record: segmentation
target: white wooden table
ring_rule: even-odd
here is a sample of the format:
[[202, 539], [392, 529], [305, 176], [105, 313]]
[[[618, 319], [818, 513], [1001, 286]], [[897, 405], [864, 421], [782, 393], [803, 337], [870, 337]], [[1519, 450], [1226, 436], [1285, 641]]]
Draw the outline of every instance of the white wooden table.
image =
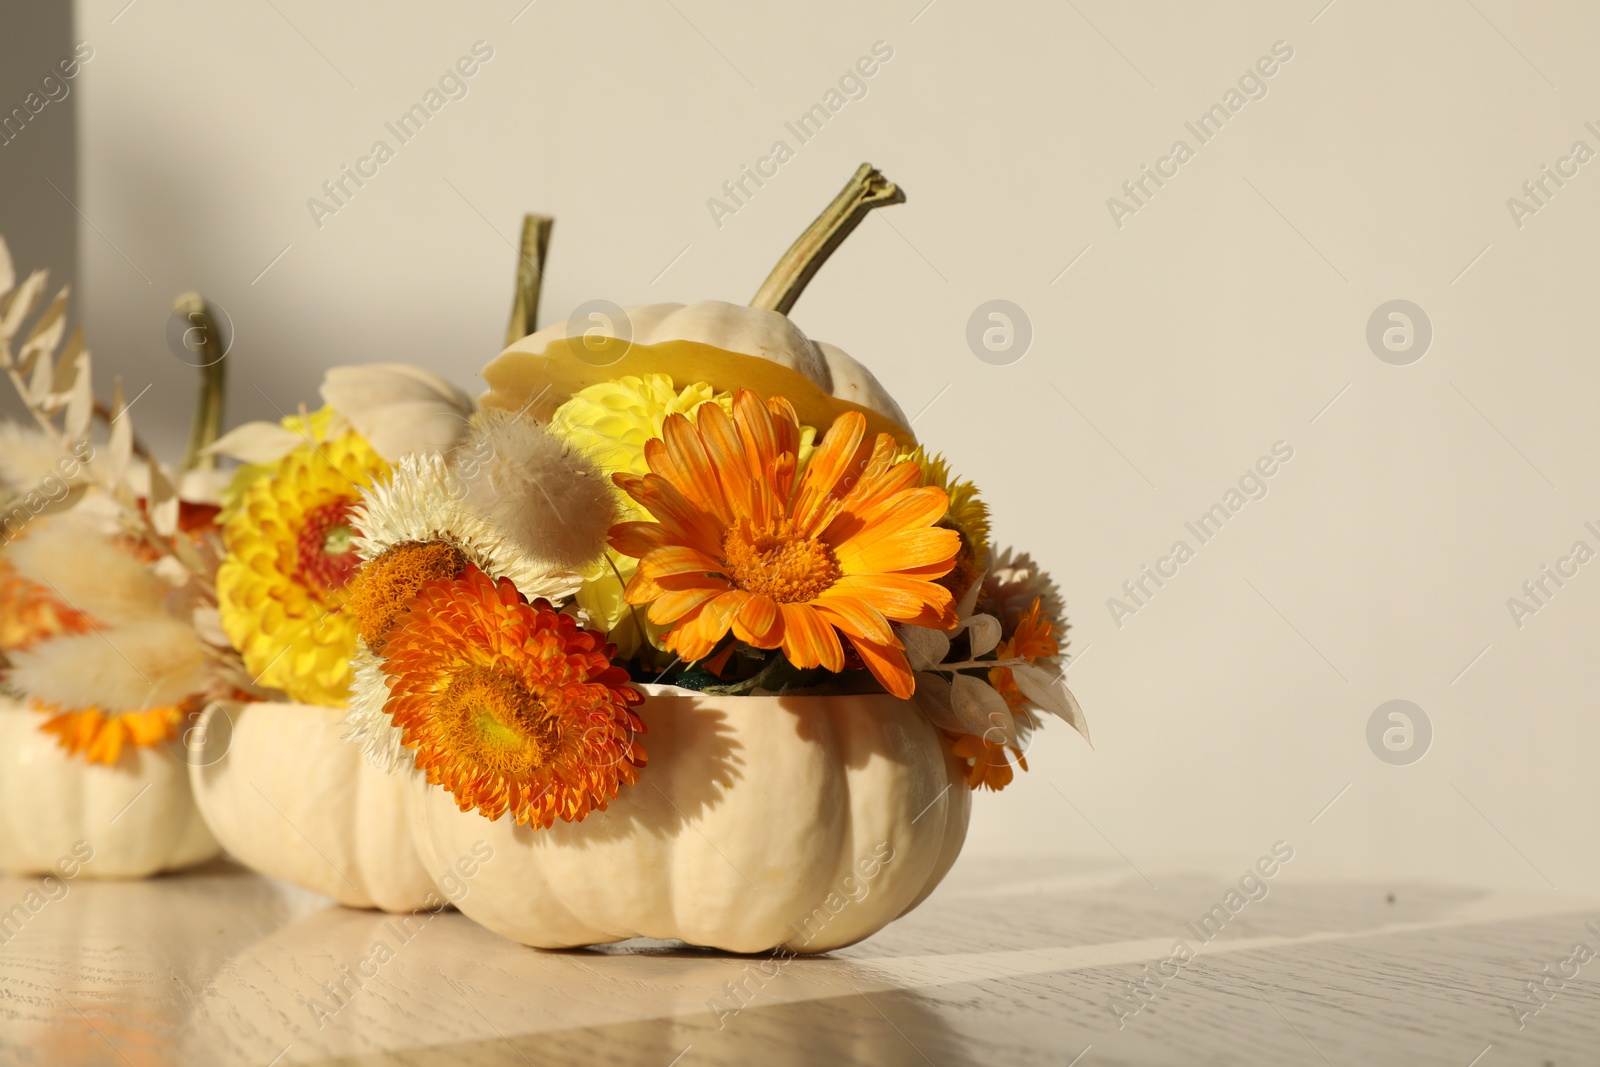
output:
[[[1224, 897], [1239, 872], [1146, 870], [1158, 889], [1127, 867], [1037, 859], [1002, 862], [968, 856], [924, 907], [868, 941], [825, 958], [778, 961], [656, 946], [630, 951], [537, 952], [499, 938], [449, 910], [405, 933], [389, 915], [348, 910], [222, 862], [186, 875], [133, 883], [73, 882], [66, 897], [47, 903], [0, 946], [0, 1060], [7, 1064], [362, 1064], [452, 1065], [881, 1063], [886, 1064], [1177, 1064], [1366, 1065], [1600, 1064], [1600, 963], [1562, 965], [1578, 941], [1600, 950], [1600, 902], [1445, 885], [1273, 880], [1268, 895], [1241, 908], [1208, 944], [1189, 928]], [[1519, 1026], [1514, 1008], [1533, 1009], [1524, 983], [1543, 977], [1542, 966], [1579, 973]], [[1128, 998], [1128, 983], [1156, 974], [1181, 939], [1196, 955], [1162, 986], [1147, 979], [1145, 1003]], [[36, 881], [0, 879], [0, 908], [22, 899]]]

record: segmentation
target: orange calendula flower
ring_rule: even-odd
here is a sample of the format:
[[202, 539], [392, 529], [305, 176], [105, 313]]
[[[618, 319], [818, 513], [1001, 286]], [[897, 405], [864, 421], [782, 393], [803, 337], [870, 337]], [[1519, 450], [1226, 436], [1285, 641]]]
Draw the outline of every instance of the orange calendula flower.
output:
[[[977, 735], [953, 735], [952, 752], [960, 759], [970, 761], [967, 773], [967, 781], [970, 788], [975, 789], [982, 787], [995, 791], [1001, 790], [1013, 780], [1014, 774], [1007, 755], [1007, 749], [1004, 744], [990, 741]], [[1026, 758], [1017, 751], [1017, 763], [1023, 770], [1027, 770]]]
[[[1022, 658], [1031, 664], [1042, 658], [1050, 658], [1059, 654], [1059, 647], [1051, 620], [1042, 616], [1042, 599], [1036, 596], [1031, 605], [1020, 617], [1012, 636], [1001, 642], [995, 653], [1000, 660]], [[1027, 701], [1014, 679], [1012, 670], [1008, 667], [994, 667], [988, 671], [990, 685], [1004, 697], [1013, 712], [1023, 709]]]
[[189, 711], [186, 707], [165, 706], [140, 711], [107, 714], [96, 708], [61, 712], [47, 707], [39, 708], [52, 716], [39, 727], [42, 731], [55, 735], [62, 747], [72, 754], [82, 753], [88, 762], [114, 766], [118, 761], [124, 746], [151, 747], [174, 737]]
[[604, 810], [623, 784], [634, 784], [647, 756], [636, 740], [646, 726], [630, 708], [644, 699], [629, 683], [625, 669], [611, 665], [612, 648], [600, 634], [579, 628], [571, 616], [556, 613], [545, 599], [529, 603], [508, 578], [494, 582], [470, 562], [458, 577], [427, 581], [388, 633], [383, 669], [392, 681], [386, 709], [429, 782], [449, 789], [463, 812], [474, 808], [491, 820], [509, 812], [519, 824], [549, 827], [555, 818], [579, 822], [593, 809]]
[[650, 622], [672, 625], [664, 645], [690, 663], [707, 657], [730, 629], [738, 639], [758, 648], [781, 649], [792, 665], [841, 671], [846, 663], [841, 633], [882, 686], [901, 699], [911, 696], [915, 680], [890, 620], [948, 629], [954, 624], [952, 595], [936, 582], [953, 568], [960, 546], [960, 534], [936, 526], [949, 508], [944, 490], [926, 485], [915, 461], [893, 462], [898, 447], [887, 433], [867, 441], [864, 417], [853, 411], [838, 417], [797, 477], [798, 420], [792, 406], [780, 396], [765, 403], [745, 389], [736, 393], [731, 417], [714, 403], [700, 406], [694, 424], [681, 414], [670, 415], [644, 450], [651, 474], [616, 473], [613, 481], [660, 521], [620, 523], [612, 528], [611, 545], [641, 562], [624, 595], [629, 603], [649, 605]]
[[[967, 780], [973, 790], [981, 787], [999, 791], [1012, 782], [1014, 775], [1009, 758], [1015, 754], [1017, 765], [1027, 771], [1026, 760], [1020, 747], [1007, 745], [996, 737], [997, 731], [992, 731], [988, 736], [948, 733], [953, 752], [958, 758], [968, 761]], [[1022, 659], [1030, 664], [1060, 654], [1053, 623], [1043, 615], [1042, 598], [1036, 596], [1030, 607], [1021, 614], [1013, 633], [996, 647], [996, 657], [1001, 660]], [[988, 669], [988, 680], [991, 687], [1002, 696], [1012, 713], [1028, 723], [1027, 708], [1029, 702], [1017, 684], [1011, 667], [998, 666]]]
[[61, 601], [46, 588], [19, 575], [5, 558], [0, 557], [0, 653], [23, 650], [40, 641], [57, 636], [87, 632], [91, 627], [86, 617]]

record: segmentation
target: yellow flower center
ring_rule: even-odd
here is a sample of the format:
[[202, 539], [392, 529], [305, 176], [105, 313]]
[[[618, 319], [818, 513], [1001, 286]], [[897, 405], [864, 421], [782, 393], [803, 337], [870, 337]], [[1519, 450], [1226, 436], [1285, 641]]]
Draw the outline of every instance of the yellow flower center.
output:
[[441, 541], [407, 542], [393, 546], [360, 568], [353, 582], [347, 608], [355, 615], [359, 634], [373, 651], [381, 651], [399, 616], [424, 584], [433, 579], [456, 577], [466, 565], [467, 559], [456, 545]]
[[757, 532], [751, 529], [749, 523], [742, 522], [728, 530], [723, 541], [723, 559], [729, 570], [729, 576], [737, 587], [750, 593], [764, 595], [779, 603], [807, 602], [815, 599], [834, 584], [842, 573], [832, 548], [824, 542], [798, 534], [788, 519], [780, 519], [772, 529]]
[[468, 761], [502, 776], [522, 775], [549, 762], [561, 737], [557, 720], [549, 714], [541, 701], [511, 676], [483, 667], [472, 667], [454, 675], [437, 701], [437, 717], [448, 747]]

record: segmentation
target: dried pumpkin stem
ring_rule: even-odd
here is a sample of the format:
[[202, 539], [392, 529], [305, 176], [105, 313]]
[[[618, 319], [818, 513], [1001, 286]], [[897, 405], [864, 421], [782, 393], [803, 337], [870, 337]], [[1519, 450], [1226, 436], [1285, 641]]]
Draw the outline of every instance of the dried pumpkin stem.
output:
[[199, 368], [201, 377], [196, 408], [182, 464], [182, 470], [215, 468], [217, 459], [204, 451], [220, 437], [224, 416], [226, 372], [224, 339], [217, 325], [217, 318], [208, 302], [198, 292], [186, 292], [174, 300], [173, 313], [187, 321], [186, 339], [192, 335], [197, 342], [194, 348], [202, 358]]
[[750, 306], [788, 314], [809, 282], [823, 264], [872, 209], [905, 202], [905, 192], [867, 163], [863, 163], [838, 195], [785, 253], [751, 301]]
[[548, 216], [529, 214], [524, 217], [518, 262], [517, 281], [514, 303], [505, 343], [509, 345], [536, 331], [544, 267], [554, 219]]

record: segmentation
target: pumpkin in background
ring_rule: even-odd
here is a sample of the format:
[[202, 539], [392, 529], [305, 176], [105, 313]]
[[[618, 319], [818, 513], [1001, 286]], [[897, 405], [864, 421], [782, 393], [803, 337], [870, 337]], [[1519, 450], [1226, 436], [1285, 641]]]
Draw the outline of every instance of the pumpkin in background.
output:
[[[41, 714], [0, 697], [0, 752], [6, 752], [6, 766], [0, 776], [0, 869], [12, 875], [60, 874], [58, 862], [75, 859], [81, 861], [78, 876], [92, 878], [137, 878], [199, 864], [217, 855], [220, 849], [197, 810], [184, 764], [165, 747], [126, 746], [114, 765], [89, 762], [66, 751], [53, 736], [40, 731]], [[93, 854], [85, 861], [82, 845]]]
[[435, 887], [413, 849], [405, 816], [404, 781], [370, 765], [355, 747], [341, 741], [343, 709], [284, 703], [252, 703], [208, 708], [198, 725], [207, 741], [189, 767], [189, 782], [207, 824], [233, 857], [258, 872], [322, 894], [348, 906], [402, 912], [422, 907]]

